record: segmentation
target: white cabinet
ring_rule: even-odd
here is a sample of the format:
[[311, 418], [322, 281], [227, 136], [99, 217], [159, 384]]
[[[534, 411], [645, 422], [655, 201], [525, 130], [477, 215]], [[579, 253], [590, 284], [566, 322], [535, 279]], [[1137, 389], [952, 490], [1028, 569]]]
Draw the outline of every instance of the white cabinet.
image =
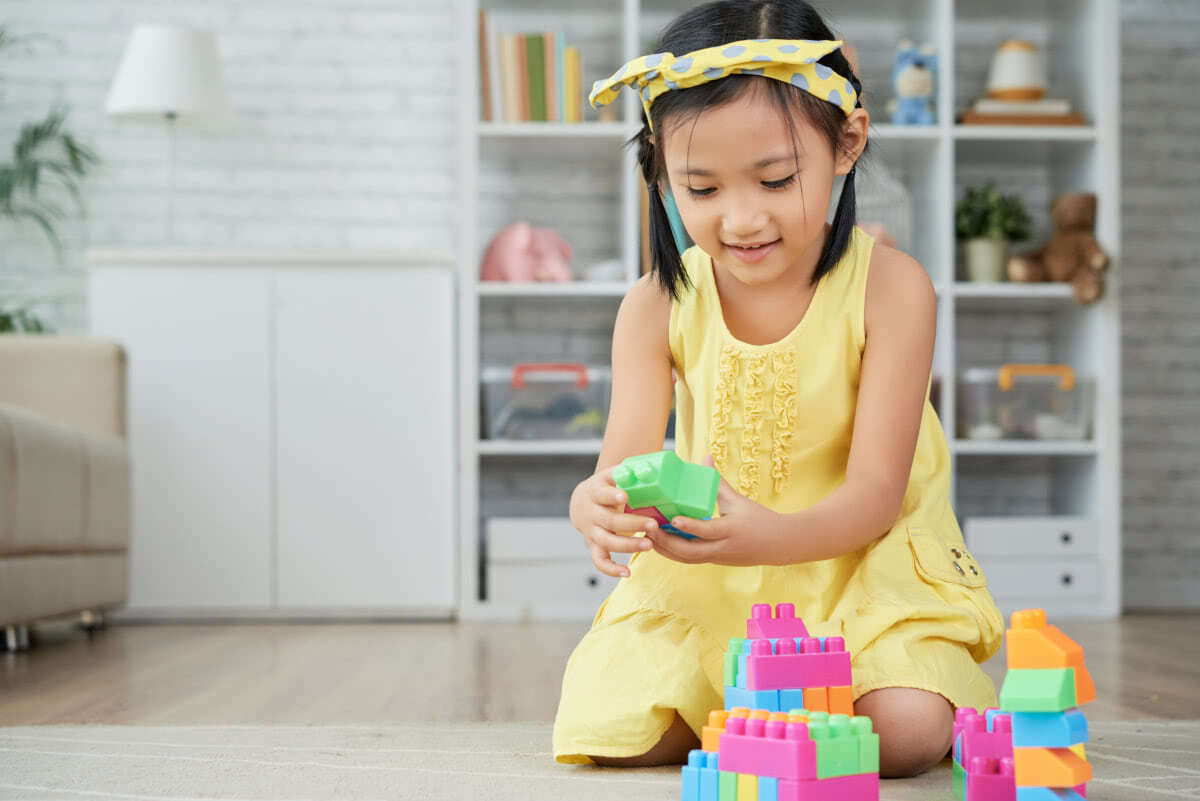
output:
[[135, 493], [129, 616], [449, 615], [456, 606], [453, 359], [454, 277], [444, 258], [397, 255], [364, 263], [354, 257], [144, 251], [96, 251], [91, 255], [91, 331], [123, 342], [129, 358], [128, 410]]

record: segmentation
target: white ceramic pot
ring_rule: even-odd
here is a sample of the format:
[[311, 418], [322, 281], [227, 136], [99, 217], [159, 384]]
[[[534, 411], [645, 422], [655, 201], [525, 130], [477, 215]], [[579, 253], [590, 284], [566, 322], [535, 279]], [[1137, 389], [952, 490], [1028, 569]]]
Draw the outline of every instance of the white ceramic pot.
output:
[[968, 279], [972, 282], [999, 282], [1004, 280], [1008, 240], [984, 237], [967, 240], [965, 245], [966, 267]]
[[993, 55], [987, 81], [987, 96], [994, 99], [1017, 101], [1029, 101], [1042, 99], [1046, 92], [1045, 66], [1042, 55], [1033, 43], [1019, 40], [1010, 40], [1001, 44]]

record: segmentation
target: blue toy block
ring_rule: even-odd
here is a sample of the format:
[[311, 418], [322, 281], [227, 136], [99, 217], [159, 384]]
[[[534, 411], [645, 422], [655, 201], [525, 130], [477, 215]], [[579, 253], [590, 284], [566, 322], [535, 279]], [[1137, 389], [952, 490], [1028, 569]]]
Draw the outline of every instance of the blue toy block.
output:
[[780, 705], [780, 691], [754, 691], [736, 687], [726, 686], [725, 691], [725, 710], [742, 707], [754, 710], [766, 710], [774, 712], [782, 711]]
[[760, 776], [758, 780], [758, 801], [778, 801], [778, 778], [770, 777]]
[[717, 768], [718, 754], [697, 749], [689, 751], [688, 764], [682, 767], [682, 778], [681, 801], [718, 801], [719, 793], [719, 772]]
[[800, 709], [804, 708], [803, 689], [787, 689], [785, 690], [779, 690], [779, 699], [780, 711], [789, 711], [793, 709]]
[[747, 678], [748, 672], [747, 667], [748, 649], [744, 647], [738, 658], [737, 684], [736, 686], [742, 689], [747, 689]]
[[994, 720], [997, 715], [1009, 714], [1003, 710], [996, 708], [993, 708], [985, 710], [985, 716], [986, 728], [988, 732], [994, 732]]
[[959, 732], [955, 739], [953, 747], [953, 762], [962, 766], [963, 732]]
[[719, 801], [719, 782], [718, 753], [707, 752], [706, 765], [700, 770], [700, 801]]
[[1086, 717], [1077, 707], [1060, 713], [1013, 712], [1012, 717], [1013, 747], [1032, 747], [1065, 748], [1088, 741], [1088, 730]]
[[1074, 789], [1066, 788], [1059, 789], [1042, 787], [1016, 787], [1016, 801], [1086, 801], [1084, 797], [1077, 793]]

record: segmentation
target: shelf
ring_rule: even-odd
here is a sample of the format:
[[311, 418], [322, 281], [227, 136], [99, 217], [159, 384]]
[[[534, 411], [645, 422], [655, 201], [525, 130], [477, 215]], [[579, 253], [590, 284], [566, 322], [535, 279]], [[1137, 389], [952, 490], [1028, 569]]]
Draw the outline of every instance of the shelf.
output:
[[623, 297], [629, 290], [632, 284], [625, 282], [597, 282], [579, 281], [574, 282], [515, 283], [497, 282], [485, 282], [476, 284], [476, 292], [482, 297], [546, 297], [550, 298], [573, 297]]
[[1013, 298], [1028, 298], [1069, 300], [1073, 298], [1072, 285], [1062, 282], [1024, 283], [1007, 283], [958, 282], [953, 285], [956, 297], [981, 298], [996, 298], [1000, 299]]
[[[545, 456], [568, 455], [598, 455], [603, 441], [596, 439], [581, 439], [579, 440], [482, 440], [477, 443], [478, 453], [482, 456]], [[673, 450], [675, 446], [673, 441], [669, 440], [664, 443], [664, 449]]]
[[1007, 440], [963, 440], [959, 439], [952, 442], [952, 448], [956, 453], [965, 455], [1038, 456], [1081, 456], [1094, 455], [1097, 449], [1094, 441]]
[[625, 139], [636, 133], [637, 128], [631, 124], [620, 122], [544, 123], [522, 122], [518, 123], [480, 122], [479, 127], [480, 136], [487, 138], [618, 138]]
[[1055, 141], [1071, 141], [1090, 142], [1096, 139], [1096, 129], [1092, 126], [1026, 126], [1004, 125], [960, 125], [954, 125], [954, 138], [958, 140]]
[[869, 131], [869, 136], [875, 136], [880, 139], [895, 140], [936, 140], [940, 138], [942, 130], [938, 125], [896, 125], [887, 123], [872, 124]]

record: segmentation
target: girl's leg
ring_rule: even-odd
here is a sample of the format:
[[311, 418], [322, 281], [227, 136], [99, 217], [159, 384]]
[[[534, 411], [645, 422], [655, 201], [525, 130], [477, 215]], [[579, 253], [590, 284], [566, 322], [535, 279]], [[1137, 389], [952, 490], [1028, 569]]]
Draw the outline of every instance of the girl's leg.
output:
[[647, 752], [638, 756], [621, 758], [593, 756], [590, 758], [598, 765], [608, 767], [648, 767], [686, 763], [689, 751], [699, 747], [699, 740], [689, 727], [676, 712], [672, 724], [656, 744]]
[[880, 735], [880, 775], [887, 779], [914, 776], [924, 772], [941, 761], [952, 747], [954, 715], [950, 702], [939, 694], [912, 688], [896, 687], [876, 690], [865, 694], [854, 703], [855, 715], [867, 715], [872, 719], [874, 731]]

